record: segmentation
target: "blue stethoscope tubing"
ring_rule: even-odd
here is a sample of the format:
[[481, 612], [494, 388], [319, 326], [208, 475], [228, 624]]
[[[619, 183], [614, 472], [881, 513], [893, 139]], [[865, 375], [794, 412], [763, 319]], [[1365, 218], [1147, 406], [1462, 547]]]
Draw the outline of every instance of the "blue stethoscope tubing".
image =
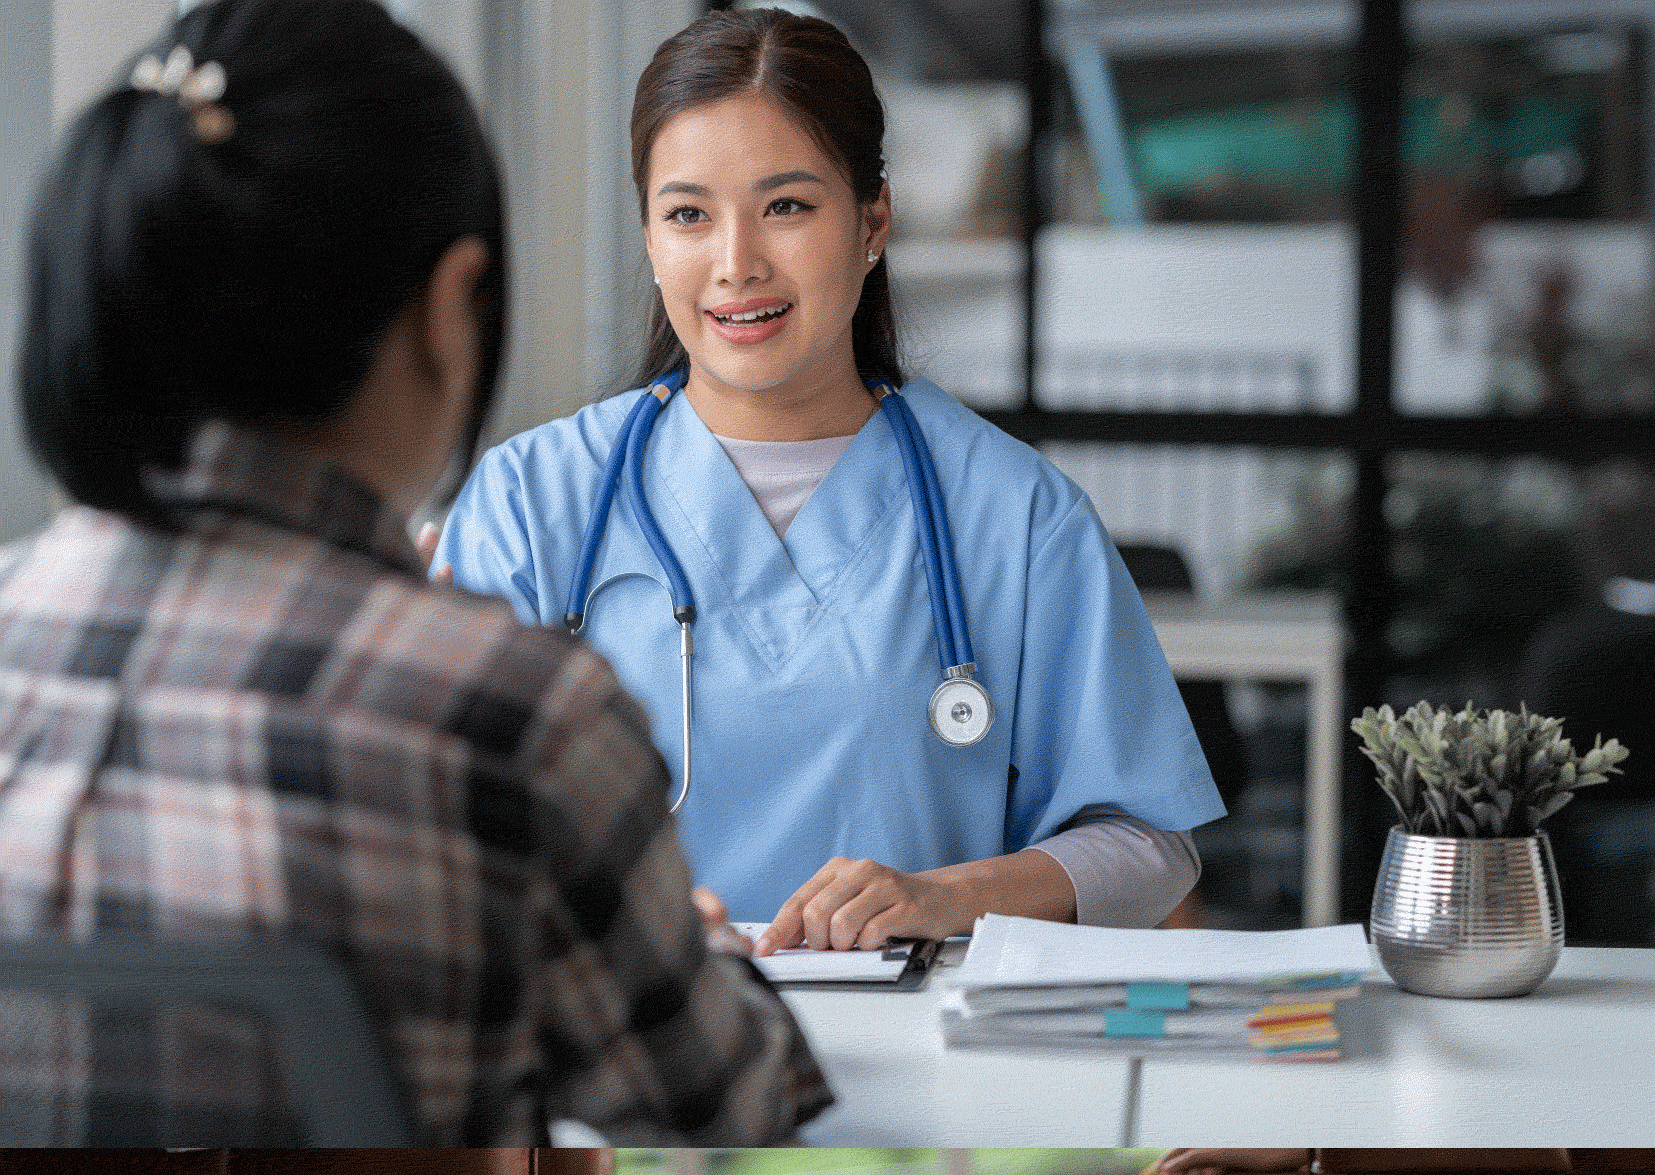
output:
[[984, 738], [994, 719], [993, 705], [985, 689], [973, 678], [976, 668], [966, 621], [954, 545], [932, 454], [910, 406], [890, 383], [876, 378], [867, 381], [896, 437], [910, 491], [928, 584], [944, 679], [928, 701], [927, 716], [934, 733], [947, 745], [969, 747]]
[[910, 407], [888, 384], [878, 384], [871, 388], [896, 436], [917, 518], [920, 522], [918, 530], [936, 629], [939, 654], [944, 669], [973, 662], [970, 641], [966, 627], [951, 532], [942, 501], [932, 456]]
[[[965, 616], [954, 545], [932, 456], [915, 415], [895, 387], [881, 378], [865, 380], [896, 438], [914, 509], [943, 678], [928, 705], [928, 719], [939, 739], [953, 746], [971, 746], [984, 736], [993, 720], [993, 706], [984, 688], [971, 677], [976, 669]], [[669, 398], [684, 387], [688, 368], [680, 368], [652, 384], [626, 416], [601, 475], [598, 494], [583, 539], [563, 621], [573, 634], [580, 631], [591, 598], [590, 587], [597, 553], [617, 488], [624, 483], [633, 516], [666, 576], [675, 619], [681, 630], [683, 784], [670, 809], [675, 814], [688, 796], [691, 780], [691, 663], [693, 656], [691, 629], [696, 613], [689, 582], [647, 503], [642, 476], [644, 450], [656, 419]]]
[[692, 771], [692, 679], [694, 603], [688, 580], [648, 505], [642, 482], [642, 453], [654, 423], [667, 399], [683, 387], [688, 369], [679, 369], [651, 386], [648, 393], [640, 397], [624, 421], [600, 479], [599, 494], [587, 526], [563, 621], [572, 634], [583, 627], [597, 551], [618, 484], [625, 480], [628, 501], [638, 525], [666, 575], [675, 619], [681, 628], [681, 694], [683, 757], [683, 784], [669, 811], [675, 814], [688, 796]]

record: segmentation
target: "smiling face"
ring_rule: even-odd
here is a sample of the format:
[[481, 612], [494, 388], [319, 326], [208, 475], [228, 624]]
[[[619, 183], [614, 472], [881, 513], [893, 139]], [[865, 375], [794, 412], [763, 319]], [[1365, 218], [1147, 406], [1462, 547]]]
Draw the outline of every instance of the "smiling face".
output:
[[[816, 432], [849, 413], [865, 421], [871, 400], [856, 373], [850, 325], [874, 254], [883, 253], [889, 226], [889, 191], [870, 205], [859, 204], [846, 178], [813, 138], [770, 100], [745, 94], [682, 112], [664, 123], [649, 151], [645, 240], [669, 320], [691, 360], [688, 395], [710, 427], [766, 431], [755, 418], [783, 416], [800, 423], [792, 432]], [[755, 419], [718, 424], [731, 415]]]

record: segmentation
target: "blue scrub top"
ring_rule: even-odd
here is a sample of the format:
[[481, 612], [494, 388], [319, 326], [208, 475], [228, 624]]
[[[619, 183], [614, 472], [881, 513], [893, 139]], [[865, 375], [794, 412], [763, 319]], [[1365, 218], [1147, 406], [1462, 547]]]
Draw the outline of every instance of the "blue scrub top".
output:
[[[928, 382], [916, 378], [903, 389], [933, 452], [955, 542], [977, 674], [997, 710], [993, 729], [972, 748], [945, 746], [928, 727], [927, 701], [942, 677], [915, 521], [898, 446], [883, 413], [873, 414], [779, 539], [724, 452], [683, 395], [671, 397], [656, 424], [645, 455], [645, 494], [694, 591], [694, 781], [678, 829], [697, 880], [719, 892], [736, 920], [765, 921], [831, 857], [867, 858], [910, 872], [1013, 852], [1050, 836], [1087, 804], [1109, 804], [1162, 829], [1188, 830], [1225, 812], [1142, 602], [1086, 495], [1051, 464]], [[581, 541], [616, 432], [642, 390], [633, 390], [517, 436], [485, 454], [451, 511], [434, 564], [450, 563], [457, 585], [508, 599], [525, 623], [560, 626]], [[624, 686], [643, 704], [678, 789], [681, 761], [679, 637], [663, 575], [622, 493], [617, 493], [597, 559], [584, 636], [607, 657]]]

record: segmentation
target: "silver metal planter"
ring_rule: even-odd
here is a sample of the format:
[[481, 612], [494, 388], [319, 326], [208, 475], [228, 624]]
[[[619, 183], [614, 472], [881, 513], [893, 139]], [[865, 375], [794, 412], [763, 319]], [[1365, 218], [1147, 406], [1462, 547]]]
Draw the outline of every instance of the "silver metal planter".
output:
[[1563, 913], [1553, 855], [1544, 831], [1527, 838], [1462, 839], [1407, 834], [1398, 825], [1390, 831], [1372, 902], [1370, 933], [1385, 969], [1400, 988], [1419, 994], [1458, 997], [1501, 997], [1528, 994], [1549, 975], [1558, 960], [1564, 937]]

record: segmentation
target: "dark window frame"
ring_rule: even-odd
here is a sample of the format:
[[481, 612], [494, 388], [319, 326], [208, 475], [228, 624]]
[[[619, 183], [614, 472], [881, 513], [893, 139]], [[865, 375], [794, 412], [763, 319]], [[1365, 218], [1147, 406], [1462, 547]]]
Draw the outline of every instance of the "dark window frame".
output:
[[[1393, 665], [1384, 636], [1396, 595], [1388, 573], [1392, 535], [1383, 513], [1391, 455], [1417, 451], [1494, 456], [1540, 455], [1577, 463], [1614, 455], [1655, 455], [1655, 417], [1622, 415], [1575, 418], [1408, 416], [1395, 410], [1393, 377], [1394, 297], [1398, 279], [1403, 190], [1402, 133], [1404, 72], [1408, 63], [1407, 0], [1357, 0], [1356, 53], [1357, 162], [1352, 203], [1358, 242], [1357, 393], [1353, 409], [1344, 413], [1099, 412], [1043, 409], [1034, 398], [1039, 349], [1039, 234], [1047, 223], [1043, 147], [1051, 138], [1055, 70], [1047, 50], [1048, 18], [1046, 0], [1022, 0], [1021, 78], [1031, 116], [1021, 184], [1023, 203], [1023, 404], [1017, 409], [980, 411], [988, 421], [1028, 443], [1055, 442], [1117, 443], [1289, 449], [1346, 454], [1356, 472], [1346, 564], [1351, 589], [1345, 602], [1348, 638], [1344, 697], [1351, 713], [1384, 700]], [[1343, 803], [1342, 919], [1363, 921], [1391, 813], [1348, 737]], [[1644, 118], [1645, 196], [1655, 192], [1655, 119]], [[1655, 15], [1628, 4], [1626, 17], [1655, 34]], [[1646, 99], [1655, 94], [1655, 55], [1650, 51], [1642, 80]], [[728, 8], [730, 0], [712, 0], [707, 9]], [[1589, 20], [1604, 3], [1581, 14]]]

